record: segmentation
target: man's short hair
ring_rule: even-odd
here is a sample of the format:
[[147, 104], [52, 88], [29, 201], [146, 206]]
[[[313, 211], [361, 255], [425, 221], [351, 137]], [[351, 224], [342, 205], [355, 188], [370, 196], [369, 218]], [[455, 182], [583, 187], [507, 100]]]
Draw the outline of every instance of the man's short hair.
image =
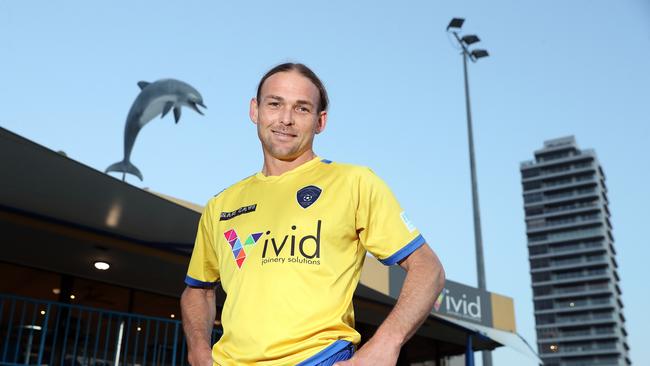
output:
[[284, 72], [295, 71], [307, 78], [316, 86], [319, 92], [319, 102], [317, 110], [318, 113], [327, 110], [329, 102], [328, 95], [323, 83], [311, 69], [302, 63], [285, 63], [278, 65], [271, 69], [263, 76], [258, 85], [256, 97], [259, 105], [261, 94], [261, 90], [264, 83], [270, 76], [280, 72]]

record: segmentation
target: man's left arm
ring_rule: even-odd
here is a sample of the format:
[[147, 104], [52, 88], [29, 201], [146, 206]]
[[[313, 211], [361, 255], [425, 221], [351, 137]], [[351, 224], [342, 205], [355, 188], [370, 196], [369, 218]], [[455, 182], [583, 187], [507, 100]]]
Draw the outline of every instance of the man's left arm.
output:
[[412, 253], [399, 264], [406, 270], [407, 274], [395, 306], [373, 336], [364, 346], [360, 348], [350, 360], [336, 363], [335, 366], [361, 366], [370, 365], [374, 366], [385, 365], [395, 366], [401, 348], [407, 341], [414, 334], [430, 313], [433, 307], [435, 300], [444, 287], [445, 277], [444, 270], [437, 256], [426, 243]]

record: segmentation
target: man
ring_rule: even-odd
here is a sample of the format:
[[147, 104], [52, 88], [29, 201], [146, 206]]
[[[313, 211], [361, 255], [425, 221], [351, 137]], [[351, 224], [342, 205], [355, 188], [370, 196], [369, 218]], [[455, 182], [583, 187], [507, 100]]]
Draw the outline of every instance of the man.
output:
[[[233, 185], [210, 200], [202, 216], [181, 302], [184, 328], [188, 344], [188, 359], [192, 366], [233, 365], [330, 365], [350, 366], [365, 365], [395, 365], [402, 345], [411, 337], [430, 312], [436, 297], [444, 285], [444, 272], [438, 258], [407, 219], [387, 186], [367, 168], [335, 163], [317, 157], [313, 150], [314, 136], [326, 129], [328, 94], [318, 77], [305, 65], [288, 63], [272, 68], [260, 81], [256, 97], [250, 102], [250, 118], [256, 126], [264, 157], [264, 164], [260, 172]], [[408, 272], [395, 307], [373, 336], [354, 354], [354, 345], [360, 343], [360, 334], [354, 330], [352, 299], [367, 250], [385, 264], [399, 264]], [[221, 317], [224, 334], [211, 350], [209, 334], [215, 318], [215, 286], [218, 280], [227, 294]]]

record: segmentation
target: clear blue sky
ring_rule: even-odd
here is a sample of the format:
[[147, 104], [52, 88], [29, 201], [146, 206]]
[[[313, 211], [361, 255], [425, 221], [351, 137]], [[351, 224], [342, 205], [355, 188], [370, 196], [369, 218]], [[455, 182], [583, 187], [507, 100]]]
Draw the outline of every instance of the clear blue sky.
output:
[[[347, 1], [218, 2], [214, 1], [161, 2], [157, 1], [0, 1], [0, 125], [101, 171], [122, 158], [124, 121], [129, 107], [138, 93], [136, 81], [173, 77], [189, 82], [201, 92], [209, 109], [204, 117], [186, 109], [178, 126], [170, 116], [152, 121], [141, 132], [131, 159], [144, 174], [144, 183], [130, 177], [128, 182], [201, 204], [228, 185], [260, 169], [262, 158], [254, 127], [248, 118], [248, 104], [260, 76], [271, 66], [288, 60], [304, 62], [316, 70], [328, 87], [332, 103], [328, 129], [317, 138], [316, 152], [331, 160], [368, 165], [387, 181], [411, 217], [443, 260], [450, 279], [475, 286], [476, 282], [461, 59], [444, 30], [451, 17], [467, 17], [464, 31], [477, 33], [492, 56], [469, 66], [488, 288], [515, 299], [518, 331], [533, 344], [535, 335], [519, 168], [546, 139], [574, 134], [582, 148], [595, 148], [606, 173], [632, 359], [637, 365], [650, 358], [650, 351], [643, 341], [649, 324], [647, 284], [642, 280], [650, 253], [647, 230], [650, 208], [648, 151], [650, 140], [650, 4], [646, 1], [557, 1], [536, 2], [506, 1], [407, 2]], [[503, 348], [495, 353], [496, 365], [534, 365], [514, 352]]]

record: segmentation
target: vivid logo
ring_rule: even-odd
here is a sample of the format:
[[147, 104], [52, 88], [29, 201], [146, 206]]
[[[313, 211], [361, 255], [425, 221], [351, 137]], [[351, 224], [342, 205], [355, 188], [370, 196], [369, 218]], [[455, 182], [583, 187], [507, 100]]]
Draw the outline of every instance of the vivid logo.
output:
[[481, 299], [480, 295], [476, 295], [476, 300], [472, 302], [464, 292], [460, 297], [452, 295], [449, 289], [443, 289], [434, 304], [435, 311], [441, 311], [442, 307], [443, 312], [478, 321], [481, 321], [482, 316]]
[[246, 251], [252, 248], [256, 243], [261, 236], [262, 232], [250, 234], [246, 240], [242, 246], [242, 244], [235, 230], [232, 229], [224, 232], [224, 236], [229, 243], [231, 247], [237, 266], [241, 268], [246, 258]]

